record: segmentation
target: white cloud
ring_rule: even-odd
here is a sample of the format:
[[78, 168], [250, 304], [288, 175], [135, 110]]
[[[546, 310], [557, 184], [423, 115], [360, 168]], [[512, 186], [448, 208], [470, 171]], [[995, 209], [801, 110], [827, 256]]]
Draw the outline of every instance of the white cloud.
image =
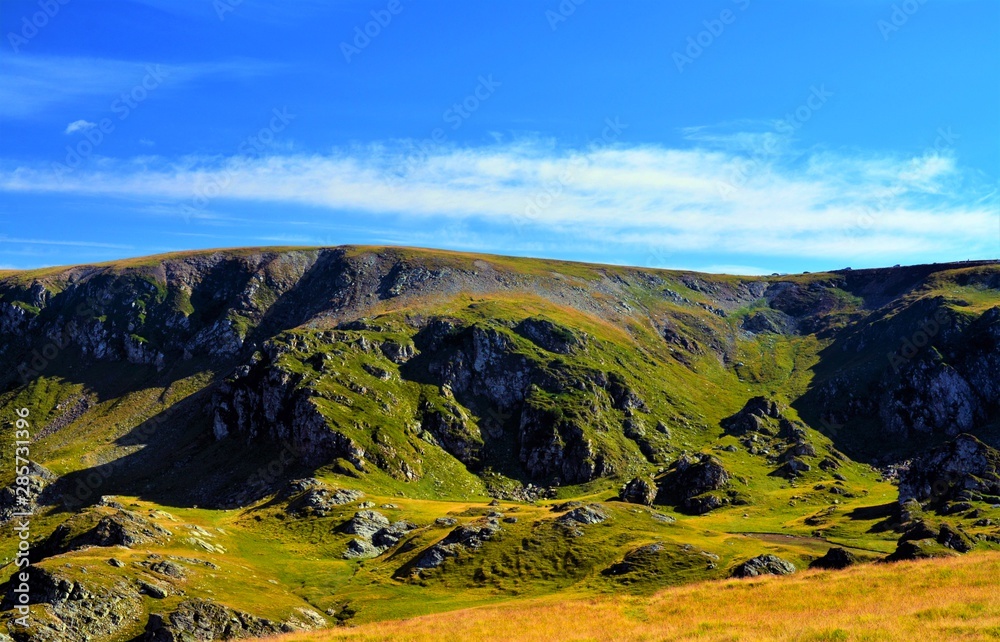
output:
[[961, 170], [953, 157], [941, 155], [914, 158], [862, 155], [775, 153], [764, 158], [713, 147], [675, 149], [652, 145], [563, 150], [550, 141], [533, 140], [473, 148], [443, 147], [424, 152], [407, 140], [341, 149], [322, 155], [285, 154], [254, 158], [186, 158], [175, 162], [155, 157], [134, 161], [109, 161], [90, 171], [80, 170], [59, 180], [48, 169], [23, 167], [0, 172], [0, 190], [75, 193], [165, 202], [180, 216], [182, 205], [195, 203], [198, 196], [209, 196], [207, 203], [225, 200], [310, 205], [330, 210], [487, 224], [524, 238], [538, 229], [582, 242], [654, 248], [665, 253], [695, 252], [877, 260], [894, 264], [899, 257], [948, 252], [965, 257], [996, 256], [1000, 250], [996, 185], [979, 185]]
[[140, 145], [150, 147], [155, 145], [155, 142], [149, 139], [145, 138], [140, 138], [139, 141], [138, 141]]
[[65, 129], [64, 133], [68, 135], [80, 131], [86, 131], [97, 126], [95, 123], [81, 119], [71, 122]]

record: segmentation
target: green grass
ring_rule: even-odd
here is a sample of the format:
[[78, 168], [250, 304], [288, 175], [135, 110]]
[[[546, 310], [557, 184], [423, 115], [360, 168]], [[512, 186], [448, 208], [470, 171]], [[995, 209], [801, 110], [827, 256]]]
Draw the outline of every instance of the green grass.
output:
[[[212, 500], [233, 496], [280, 455], [280, 445], [212, 437], [212, 393], [237, 364], [198, 357], [163, 369], [111, 363], [80, 366], [71, 350], [62, 354], [32, 383], [0, 393], [3, 454], [9, 456], [12, 409], [26, 406], [40, 437], [32, 446], [33, 458], [74, 483], [103, 468], [114, 475], [93, 490], [89, 502], [107, 494], [174, 533], [168, 543], [131, 550], [86, 549], [40, 562], [77, 582], [111, 585], [151, 554], [202, 559], [220, 568], [196, 567], [175, 589], [280, 621], [302, 606], [367, 623], [525, 599], [647, 597], [668, 586], [724, 579], [735, 564], [760, 553], [775, 553], [802, 567], [838, 544], [869, 560], [893, 552], [900, 534], [886, 528], [898, 491], [867, 465], [845, 460], [835, 473], [821, 470], [817, 463], [856, 438], [882, 448], [861, 419], [831, 437], [820, 434], [811, 399], [820, 384], [847, 372], [861, 388], [882, 376], [886, 353], [939, 307], [954, 311], [960, 322], [1000, 303], [1000, 293], [988, 285], [998, 269], [977, 267], [942, 271], [875, 310], [835, 273], [765, 278], [794, 285], [788, 305], [817, 306], [820, 332], [805, 334], [749, 334], [741, 329], [746, 315], [770, 310], [766, 297], [736, 299], [751, 278], [399, 248], [380, 249], [358, 246], [343, 249], [347, 259], [373, 255], [437, 270], [503, 273], [529, 285], [480, 291], [438, 290], [372, 300], [363, 313], [366, 329], [343, 330], [340, 316], [317, 317], [268, 339], [284, 352], [270, 368], [308, 401], [328, 426], [349, 438], [367, 453], [363, 470], [344, 460], [309, 468], [296, 461], [281, 469], [279, 479], [314, 476], [334, 487], [358, 489], [391, 519], [407, 519], [419, 525], [400, 546], [374, 559], [349, 561], [341, 557], [351, 537], [340, 528], [359, 508], [357, 502], [338, 507], [325, 517], [295, 517], [271, 488], [228, 511]], [[434, 523], [446, 515], [468, 524], [489, 512], [489, 489], [514, 489], [528, 478], [515, 448], [519, 417], [501, 418], [500, 436], [485, 434], [491, 419], [483, 400], [446, 390], [429, 372], [425, 355], [399, 366], [377, 347], [384, 343], [415, 344], [422, 320], [449, 319], [457, 334], [477, 332], [504, 342], [507, 357], [524, 361], [540, 380], [524, 402], [560, 425], [576, 428], [614, 473], [586, 483], [561, 485], [556, 498], [535, 503], [501, 502], [500, 511], [516, 520], [474, 554], [464, 554], [419, 577], [407, 572], [415, 559], [452, 530]], [[106, 311], [99, 322], [126, 328], [137, 341], [162, 346], [162, 318], [180, 312], [194, 325], [227, 317], [242, 338], [252, 337], [303, 265], [289, 266], [275, 260], [246, 278], [258, 286], [244, 308], [229, 307], [158, 277], [163, 262], [191, 257], [187, 252], [98, 265], [136, 283], [135, 309]], [[713, 454], [734, 477], [730, 490], [748, 502], [696, 516], [613, 501], [622, 483], [637, 475], [653, 478], [684, 452]], [[817, 455], [804, 457], [813, 468], [795, 481], [775, 476], [776, 461], [747, 452], [735, 437], [725, 435], [718, 423], [758, 394], [776, 399], [790, 420], [803, 420]], [[419, 418], [428, 409], [465, 422], [463, 429], [482, 438], [485, 468], [466, 466], [425, 434]], [[571, 538], [550, 508], [566, 499], [602, 503], [610, 518]], [[0, 291], [23, 309], [19, 288], [37, 278], [55, 291], [65, 286], [63, 269], [0, 274]], [[571, 348], [565, 353], [551, 352], [517, 331], [525, 319], [545, 319]], [[604, 573], [640, 546], [657, 543], [664, 549], [624, 577]], [[646, 410], [619, 410], [602, 378], [633, 392]], [[50, 510], [34, 517], [31, 530], [40, 540], [70, 516]], [[144, 597], [144, 612], [166, 612], [182, 598], [175, 594], [160, 602]], [[643, 425], [648, 453], [622, 430], [627, 419]], [[951, 519], [974, 535], [992, 535], [995, 530], [958, 515]], [[691, 350], [665, 342], [662, 329], [667, 324], [696, 346]], [[6, 531], [0, 539], [0, 557], [11, 559], [17, 542]], [[191, 539], [194, 526], [211, 534], [212, 552]], [[831, 626], [808, 639], [840, 639], [839, 627]], [[1000, 510], [980, 503], [980, 516], [1000, 522]], [[561, 298], [546, 290], [558, 286], [587, 296]], [[260, 250], [225, 250], [225, 258], [244, 259]], [[303, 264], [316, 259], [316, 249], [294, 251]], [[867, 342], [865, 351], [845, 349], [859, 336]], [[128, 564], [121, 570], [106, 564], [112, 554]], [[696, 304], [727, 307], [723, 317]], [[83, 398], [87, 412], [68, 415]], [[2, 470], [0, 482], [9, 483], [12, 471]], [[775, 439], [773, 456], [786, 445]], [[654, 511], [675, 521], [654, 520]], [[808, 289], [822, 283], [822, 296]]]

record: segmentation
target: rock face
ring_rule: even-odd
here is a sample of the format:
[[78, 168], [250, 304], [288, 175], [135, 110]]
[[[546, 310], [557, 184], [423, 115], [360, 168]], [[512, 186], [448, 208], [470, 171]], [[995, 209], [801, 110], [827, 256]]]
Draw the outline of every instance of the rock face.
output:
[[26, 504], [19, 504], [17, 486], [13, 483], [0, 489], [0, 526], [10, 521], [13, 517], [14, 513], [21, 512], [33, 513], [37, 508], [38, 498], [44, 489], [56, 480], [57, 476], [46, 468], [31, 461], [28, 470], [29, 480], [28, 491]]
[[844, 569], [857, 563], [857, 557], [852, 553], [843, 548], [837, 547], [833, 547], [828, 550], [826, 554], [810, 563], [810, 568], [831, 569]]
[[579, 336], [571, 330], [546, 319], [540, 318], [528, 318], [519, 323], [515, 328], [517, 333], [527, 338], [543, 349], [560, 354], [567, 354], [585, 343], [585, 337]]
[[982, 500], [985, 495], [994, 498], [1000, 494], [1000, 453], [971, 435], [964, 434], [913, 461], [908, 469], [900, 476], [899, 491], [899, 503], [903, 504], [910, 500], [940, 504], [952, 501]]
[[148, 642], [186, 642], [190, 640], [213, 640], [254, 638], [268, 636], [291, 631], [291, 627], [253, 616], [207, 600], [194, 599], [184, 601], [169, 615], [152, 614], [149, 618], [143, 639]]
[[263, 349], [264, 358], [239, 369], [216, 390], [212, 399], [214, 432], [217, 439], [225, 438], [232, 433], [249, 442], [264, 440], [292, 445], [299, 460], [305, 465], [318, 465], [327, 463], [337, 458], [343, 458], [361, 470], [365, 470], [365, 451], [348, 436], [330, 427], [307, 391], [297, 387], [297, 375], [273, 366], [287, 348], [274, 344], [266, 344]]
[[[142, 598], [136, 588], [124, 580], [119, 580], [111, 586], [71, 579], [60, 569], [46, 569], [36, 566], [27, 567], [30, 603], [45, 605], [51, 618], [32, 618], [32, 627], [26, 631], [19, 629], [11, 631], [17, 640], [62, 640], [111, 639], [137, 624], [143, 611]], [[6, 610], [11, 609], [15, 603], [14, 582], [9, 582], [1, 609]]]
[[384, 515], [372, 510], [364, 510], [356, 513], [352, 519], [347, 522], [344, 528], [345, 532], [358, 535], [363, 538], [369, 539], [377, 532], [383, 528], [389, 526], [390, 522]]
[[977, 398], [969, 384], [956, 369], [945, 362], [939, 353], [929, 350], [920, 358], [908, 363], [898, 374], [898, 379], [887, 385], [879, 403], [880, 412], [883, 428], [891, 434], [906, 436], [911, 430], [919, 433], [939, 433], [951, 437], [972, 429], [976, 421], [982, 415]]
[[294, 514], [314, 515], [318, 517], [327, 516], [335, 507], [355, 502], [363, 498], [364, 494], [359, 490], [338, 488], [331, 489], [317, 479], [302, 479], [290, 481], [285, 495], [298, 495], [289, 504], [287, 511]]
[[792, 563], [771, 554], [766, 554], [750, 559], [734, 568], [732, 572], [732, 577], [740, 578], [755, 577], [763, 575], [787, 575], [795, 572], [796, 568]]
[[656, 488], [654, 484], [643, 478], [634, 478], [623, 486], [620, 495], [621, 500], [630, 503], [645, 505], [652, 505], [656, 495]]
[[124, 509], [114, 509], [110, 511], [99, 508], [92, 508], [70, 518], [58, 526], [42, 544], [36, 547], [35, 552], [39, 559], [91, 546], [104, 547], [120, 546], [131, 547], [156, 543], [165, 543], [172, 537], [172, 533], [138, 514]]
[[679, 504], [683, 509], [696, 514], [702, 514], [724, 505], [727, 500], [711, 492], [725, 489], [730, 483], [730, 475], [718, 458], [708, 454], [688, 455], [680, 457], [660, 480], [657, 503]]
[[487, 518], [471, 524], [460, 526], [449, 533], [444, 539], [430, 547], [418, 558], [414, 565], [416, 569], [431, 569], [439, 567], [447, 559], [457, 557], [467, 551], [475, 551], [480, 549], [484, 543], [495, 537], [501, 530], [498, 520], [494, 518]]
[[[831, 350], [844, 353], [864, 354], [878, 344], [892, 349], [873, 364], [878, 367], [850, 367], [806, 395], [802, 404], [818, 409], [836, 425], [849, 425], [856, 419], [876, 418], [884, 437], [894, 445], [907, 438], [934, 435], [946, 438], [970, 431], [995, 416], [1000, 407], [1000, 385], [995, 374], [1000, 366], [1000, 306], [989, 309], [971, 323], [968, 314], [954, 312], [944, 296], [920, 298], [898, 307], [889, 319], [876, 315], [837, 337]], [[956, 281], [996, 291], [996, 275], [984, 273], [964, 275]]]
[[392, 523], [383, 515], [373, 510], [364, 510], [356, 513], [354, 517], [345, 524], [344, 531], [359, 536], [350, 542], [343, 556], [349, 559], [375, 557], [393, 547], [408, 533], [418, 527], [411, 522], [403, 520]]

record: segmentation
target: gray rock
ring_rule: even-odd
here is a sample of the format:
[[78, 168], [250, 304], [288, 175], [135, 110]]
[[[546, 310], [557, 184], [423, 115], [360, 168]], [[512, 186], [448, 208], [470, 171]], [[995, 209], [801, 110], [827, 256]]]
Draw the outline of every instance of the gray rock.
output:
[[372, 510], [363, 510], [355, 513], [354, 517], [345, 524], [344, 531], [348, 533], [358, 535], [365, 539], [371, 539], [373, 535], [382, 529], [390, 525], [390, 521], [382, 514]]
[[583, 524], [588, 525], [601, 523], [607, 520], [608, 516], [605, 510], [599, 504], [592, 504], [575, 508], [558, 518], [559, 523], [569, 526], [577, 524]]
[[810, 563], [810, 568], [833, 569], [844, 569], [857, 563], [858, 559], [854, 554], [841, 547], [831, 547], [824, 556], [818, 558]]
[[988, 446], [971, 435], [964, 434], [913, 461], [908, 469], [901, 474], [899, 485], [899, 503], [903, 504], [912, 499], [921, 502], [930, 501], [942, 503], [952, 501], [967, 499], [969, 495], [1000, 495], [1000, 452]]
[[738, 578], [755, 577], [763, 575], [787, 575], [795, 572], [796, 568], [791, 562], [770, 554], [765, 554], [746, 561], [734, 568], [731, 575]]
[[148, 642], [186, 642], [192, 640], [211, 640], [261, 637], [287, 632], [283, 625], [250, 615], [207, 600], [195, 599], [182, 602], [170, 615], [151, 614], [147, 623], [144, 639]]
[[689, 512], [700, 514], [717, 508], [725, 503], [723, 499], [711, 492], [726, 488], [730, 482], [730, 475], [716, 457], [708, 454], [701, 454], [696, 456], [684, 455], [674, 462], [660, 481], [656, 502], [677, 504]]
[[381, 554], [382, 550], [374, 545], [370, 540], [366, 539], [354, 538], [348, 542], [347, 548], [343, 555], [344, 559], [360, 559], [376, 557]]
[[474, 523], [461, 526], [455, 529], [439, 542], [428, 548], [417, 560], [414, 566], [418, 569], [430, 569], [439, 567], [446, 560], [460, 555], [466, 551], [475, 551], [480, 549], [484, 543], [495, 537], [501, 530], [497, 521], [492, 519], [485, 519]]
[[646, 479], [637, 477], [633, 479], [623, 486], [620, 495], [621, 500], [630, 503], [645, 505], [652, 505], [656, 495], [656, 488], [653, 483]]

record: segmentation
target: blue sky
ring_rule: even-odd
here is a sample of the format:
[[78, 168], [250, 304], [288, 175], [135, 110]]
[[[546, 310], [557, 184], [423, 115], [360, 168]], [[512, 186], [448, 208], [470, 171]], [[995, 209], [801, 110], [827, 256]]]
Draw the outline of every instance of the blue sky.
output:
[[260, 245], [398, 244], [591, 261], [747, 273], [785, 272], [1000, 257], [1000, 3], [990, 0], [718, 0], [697, 2], [561, 0], [267, 2], [263, 0], [0, 0], [0, 268], [93, 262], [184, 249]]

